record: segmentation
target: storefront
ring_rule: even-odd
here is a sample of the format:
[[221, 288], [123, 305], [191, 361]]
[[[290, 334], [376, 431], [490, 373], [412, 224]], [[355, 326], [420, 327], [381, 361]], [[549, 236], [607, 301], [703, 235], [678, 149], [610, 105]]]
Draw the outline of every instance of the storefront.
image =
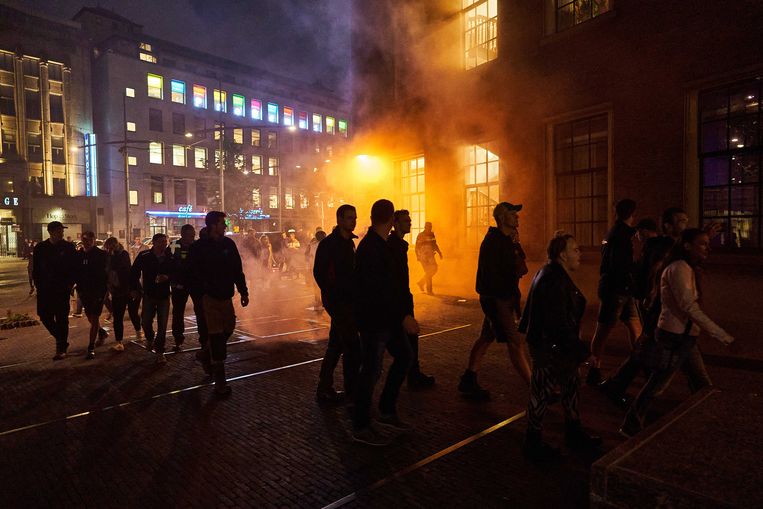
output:
[[21, 234], [20, 222], [21, 208], [21, 199], [17, 196], [13, 194], [0, 196], [0, 256], [16, 256], [20, 254], [20, 245], [23, 241]]
[[84, 198], [69, 199], [61, 198], [43, 198], [32, 201], [32, 212], [33, 234], [37, 240], [48, 239], [47, 224], [52, 221], [60, 221], [66, 226], [65, 237], [75, 242], [80, 238], [83, 231], [94, 230], [95, 221], [92, 216], [89, 204], [90, 199]]
[[206, 210], [194, 211], [192, 205], [179, 206], [175, 211], [166, 211], [154, 210], [146, 211], [146, 215], [148, 226], [148, 235], [152, 236], [158, 233], [163, 233], [172, 236], [179, 236], [181, 227], [186, 224], [190, 224], [194, 226], [197, 231], [204, 226], [204, 221], [206, 214]]

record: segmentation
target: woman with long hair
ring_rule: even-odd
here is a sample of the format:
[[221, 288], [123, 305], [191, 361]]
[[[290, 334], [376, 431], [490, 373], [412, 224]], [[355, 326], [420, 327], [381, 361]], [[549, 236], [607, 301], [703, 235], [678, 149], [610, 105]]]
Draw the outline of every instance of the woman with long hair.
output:
[[[130, 259], [129, 254], [115, 237], [110, 237], [104, 243], [104, 249], [109, 255], [107, 266], [107, 285], [112, 301], [112, 321], [116, 343], [112, 349], [123, 352], [124, 318], [125, 311], [130, 302], [129, 287]], [[137, 332], [140, 330], [140, 322], [132, 320]]]
[[701, 291], [697, 276], [700, 266], [707, 258], [709, 251], [709, 235], [700, 229], [692, 228], [684, 231], [679, 240], [670, 251], [663, 265], [664, 269], [660, 278], [660, 290], [661, 309], [655, 334], [655, 341], [648, 365], [652, 371], [646, 383], [631, 406], [619, 432], [628, 437], [633, 436], [643, 428], [644, 418], [653, 399], [667, 387], [676, 371], [685, 363], [695, 346], [700, 330], [704, 331], [727, 346], [734, 342], [734, 338], [709, 318], [700, 307]]

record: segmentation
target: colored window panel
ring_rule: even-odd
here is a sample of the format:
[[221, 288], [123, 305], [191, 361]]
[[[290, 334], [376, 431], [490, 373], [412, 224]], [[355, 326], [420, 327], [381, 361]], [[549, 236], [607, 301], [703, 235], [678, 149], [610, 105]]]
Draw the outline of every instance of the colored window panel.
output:
[[347, 137], [348, 133], [348, 126], [346, 121], [340, 119], [338, 122], [338, 128], [339, 134], [345, 137]]
[[318, 114], [313, 114], [312, 117], [313, 131], [319, 133], [323, 132], [323, 125], [322, 115]]
[[227, 92], [223, 90], [214, 89], [213, 94], [214, 110], [223, 113], [227, 112]]
[[255, 99], [250, 100], [250, 114], [252, 119], [258, 120], [262, 120], [262, 101]]
[[173, 80], [171, 82], [171, 101], [175, 103], [184, 104], [186, 103], [186, 85], [183, 81]]
[[293, 108], [289, 107], [284, 107], [283, 110], [283, 122], [285, 126], [293, 126], [294, 124], [294, 112]]
[[194, 107], [207, 109], [207, 91], [206, 87], [200, 85], [194, 84], [193, 89], [193, 103]]
[[237, 94], [232, 94], [232, 104], [233, 112], [232, 110], [233, 115], [243, 117], [245, 114], [245, 100], [244, 96]]
[[327, 116], [326, 119], [326, 130], [327, 134], [329, 134], [334, 135], [335, 133], [336, 126], [335, 125], [335, 121], [334, 117]]
[[163, 77], [158, 75], [152, 74], [147, 74], [147, 78], [148, 96], [154, 98], [163, 99]]
[[309, 126], [308, 123], [308, 116], [307, 112], [301, 111], [299, 113], [298, 121], [298, 125], [299, 129], [307, 130]]
[[279, 123], [279, 108], [278, 104], [274, 103], [267, 103], [267, 118], [268, 122], [273, 123]]

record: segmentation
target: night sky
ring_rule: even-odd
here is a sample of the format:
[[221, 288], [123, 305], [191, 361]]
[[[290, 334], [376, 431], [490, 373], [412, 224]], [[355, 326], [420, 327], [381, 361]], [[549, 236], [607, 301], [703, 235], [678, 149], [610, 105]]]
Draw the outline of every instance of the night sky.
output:
[[79, 0], [0, 0], [7, 5], [58, 19], [70, 19], [83, 6], [98, 6], [111, 10], [143, 26], [146, 34], [311, 83], [319, 80], [326, 86], [345, 96], [349, 89], [350, 41], [350, 14], [351, 0], [103, 0], [96, 2]]

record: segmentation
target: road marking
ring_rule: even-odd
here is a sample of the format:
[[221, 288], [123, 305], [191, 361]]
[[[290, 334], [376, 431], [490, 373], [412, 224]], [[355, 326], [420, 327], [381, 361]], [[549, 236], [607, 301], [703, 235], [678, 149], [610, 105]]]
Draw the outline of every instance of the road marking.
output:
[[434, 332], [425, 334], [419, 336], [419, 339], [428, 337], [448, 332], [461, 329], [466, 328], [471, 326], [471, 324], [464, 324], [466, 325], [461, 325], [439, 331]]
[[323, 509], [333, 509], [341, 507], [355, 500], [361, 495], [372, 491], [389, 483], [389, 482], [402, 477], [442, 457], [468, 445], [485, 436], [525, 416], [525, 412], [523, 411], [488, 428], [454, 444], [415, 463], [396, 472], [389, 476], [379, 480], [344, 497], [334, 502], [323, 507]]

